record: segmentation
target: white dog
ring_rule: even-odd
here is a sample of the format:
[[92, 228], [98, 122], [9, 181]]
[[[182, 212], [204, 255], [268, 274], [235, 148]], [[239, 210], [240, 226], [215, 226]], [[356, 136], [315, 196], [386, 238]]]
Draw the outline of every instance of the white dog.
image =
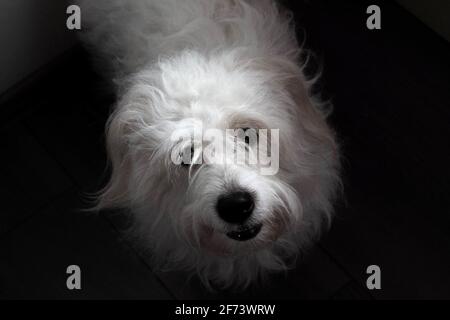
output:
[[[290, 16], [271, 0], [89, 0], [80, 2], [85, 43], [92, 47], [116, 85], [119, 101], [107, 124], [108, 153], [112, 164], [112, 176], [99, 198], [98, 208], [128, 208], [133, 218], [133, 234], [151, 251], [154, 264], [160, 268], [173, 268], [196, 272], [205, 284], [222, 287], [245, 286], [265, 274], [286, 269], [294, 257], [316, 239], [322, 226], [331, 223], [332, 203], [339, 185], [339, 155], [333, 132], [326, 123], [326, 111], [310, 93], [312, 82], [306, 79], [299, 64], [301, 50], [296, 39]], [[196, 159], [201, 156], [198, 150], [208, 142], [200, 138], [182, 142], [172, 139], [174, 132], [204, 132], [211, 127], [224, 133], [225, 140], [230, 140], [228, 129], [278, 129], [279, 139], [269, 141], [276, 146], [279, 163], [276, 174], [264, 175], [258, 169], [262, 164], [239, 163], [228, 153], [222, 162], [199, 164], [173, 161], [172, 155], [195, 152], [189, 156]], [[237, 143], [248, 151], [260, 146], [245, 139]]]

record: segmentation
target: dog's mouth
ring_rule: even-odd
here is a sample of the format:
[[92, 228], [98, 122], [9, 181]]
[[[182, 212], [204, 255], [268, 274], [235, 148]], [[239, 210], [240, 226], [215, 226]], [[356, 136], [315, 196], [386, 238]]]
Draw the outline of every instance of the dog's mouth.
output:
[[255, 237], [260, 231], [262, 227], [262, 223], [261, 223], [254, 225], [250, 226], [246, 226], [235, 231], [231, 231], [225, 234], [229, 237], [234, 240], [239, 241], [246, 241], [251, 239]]

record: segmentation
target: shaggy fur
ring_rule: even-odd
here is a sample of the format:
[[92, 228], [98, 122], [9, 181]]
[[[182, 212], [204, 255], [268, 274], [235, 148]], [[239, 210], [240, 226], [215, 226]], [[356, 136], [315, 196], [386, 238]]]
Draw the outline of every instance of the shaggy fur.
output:
[[[324, 110], [310, 94], [311, 81], [306, 79], [298, 63], [301, 52], [288, 14], [271, 0], [89, 0], [81, 1], [83, 38], [102, 62], [103, 70], [116, 84], [119, 101], [107, 124], [107, 146], [112, 168], [110, 181], [99, 197], [99, 208], [128, 208], [133, 218], [133, 233], [145, 247], [150, 249], [154, 263], [159, 268], [173, 268], [196, 272], [205, 284], [223, 287], [245, 286], [267, 273], [286, 269], [294, 257], [316, 239], [322, 226], [331, 222], [332, 204], [339, 182], [338, 174], [339, 164], [338, 150], [332, 130], [328, 127]], [[169, 138], [175, 130], [249, 128], [279, 129], [279, 172], [272, 176], [260, 175], [254, 168], [230, 163], [186, 167], [173, 164], [169, 157], [177, 144]], [[255, 208], [252, 220], [262, 224], [261, 232], [254, 239], [236, 242], [225, 235], [235, 227], [219, 219], [216, 210], [217, 198], [231, 190], [249, 190], [255, 197]]]

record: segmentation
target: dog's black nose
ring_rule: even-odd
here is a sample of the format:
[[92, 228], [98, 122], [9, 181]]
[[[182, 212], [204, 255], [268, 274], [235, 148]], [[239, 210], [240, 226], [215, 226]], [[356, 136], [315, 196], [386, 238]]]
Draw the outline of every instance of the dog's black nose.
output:
[[217, 206], [217, 211], [220, 217], [226, 222], [236, 224], [240, 224], [246, 221], [251, 215], [254, 208], [254, 200], [252, 195], [248, 192], [242, 191], [238, 191], [222, 196], [218, 199]]

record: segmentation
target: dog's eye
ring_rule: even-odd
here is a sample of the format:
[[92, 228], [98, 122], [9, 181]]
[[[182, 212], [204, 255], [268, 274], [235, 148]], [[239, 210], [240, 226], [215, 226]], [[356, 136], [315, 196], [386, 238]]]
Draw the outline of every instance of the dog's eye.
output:
[[192, 146], [191, 145], [190, 154], [186, 154], [184, 153], [180, 155], [182, 159], [181, 165], [185, 167], [189, 167], [192, 162], [194, 155], [194, 147]]
[[[244, 130], [245, 137], [244, 135], [244, 140], [247, 145], [249, 145], [253, 142], [254, 143], [256, 143], [258, 138], [258, 133], [256, 129], [250, 128], [242, 128], [243, 132]], [[251, 140], [252, 136], [254, 141]]]

